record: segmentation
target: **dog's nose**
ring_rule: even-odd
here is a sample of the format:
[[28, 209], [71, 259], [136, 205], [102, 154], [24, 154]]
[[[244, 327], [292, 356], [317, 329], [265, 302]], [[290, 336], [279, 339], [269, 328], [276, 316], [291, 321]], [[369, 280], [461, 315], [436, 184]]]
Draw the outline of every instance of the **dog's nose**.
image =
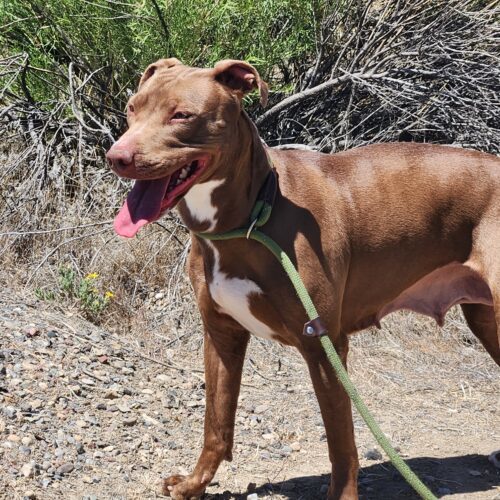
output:
[[123, 148], [113, 146], [107, 153], [106, 157], [111, 168], [117, 172], [124, 171], [133, 163], [134, 155], [130, 150]]

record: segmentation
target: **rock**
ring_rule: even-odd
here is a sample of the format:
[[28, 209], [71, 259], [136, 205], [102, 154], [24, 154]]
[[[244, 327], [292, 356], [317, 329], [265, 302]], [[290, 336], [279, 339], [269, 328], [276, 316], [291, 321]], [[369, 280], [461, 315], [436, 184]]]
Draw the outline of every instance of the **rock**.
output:
[[381, 453], [378, 449], [374, 448], [373, 449], [367, 450], [364, 455], [364, 457], [368, 460], [381, 460], [383, 457]]
[[34, 477], [35, 473], [35, 465], [32, 461], [28, 463], [24, 464], [21, 469], [20, 472], [23, 476], [27, 478]]
[[120, 396], [118, 392], [115, 390], [111, 389], [105, 392], [104, 397], [106, 399], [116, 399], [120, 398]]
[[123, 425], [126, 426], [134, 426], [137, 422], [137, 417], [133, 416], [134, 417], [130, 417], [123, 420]]
[[58, 337], [58, 333], [54, 330], [50, 330], [47, 332], [47, 336], [52, 339], [56, 338]]
[[262, 404], [255, 407], [254, 412], [256, 414], [261, 414], [268, 410], [269, 408], [269, 406], [265, 404]]
[[297, 441], [292, 443], [291, 442], [290, 447], [294, 452], [300, 451], [301, 447], [300, 443]]
[[246, 499], [249, 500], [258, 500], [258, 497], [257, 493], [252, 493], [248, 495], [247, 495]]
[[171, 381], [171, 377], [170, 377], [167, 375], [162, 373], [157, 375], [156, 378], [157, 381], [164, 384], [168, 383]]
[[30, 403], [32, 410], [36, 410], [40, 409], [43, 405], [43, 403], [40, 399], [36, 399], [30, 402]]
[[15, 408], [12, 406], [7, 406], [3, 409], [3, 413], [7, 418], [12, 419], [16, 418], [17, 412], [16, 408]]
[[68, 462], [63, 464], [56, 469], [56, 474], [63, 475], [71, 473], [74, 469], [74, 465], [72, 463]]
[[28, 500], [32, 500], [36, 499], [36, 495], [33, 491], [29, 490], [27, 490], [23, 495], [23, 500], [25, 499]]
[[79, 428], [84, 428], [88, 427], [88, 423], [84, 420], [80, 420], [82, 419], [75, 421], [76, 426], [81, 427]]

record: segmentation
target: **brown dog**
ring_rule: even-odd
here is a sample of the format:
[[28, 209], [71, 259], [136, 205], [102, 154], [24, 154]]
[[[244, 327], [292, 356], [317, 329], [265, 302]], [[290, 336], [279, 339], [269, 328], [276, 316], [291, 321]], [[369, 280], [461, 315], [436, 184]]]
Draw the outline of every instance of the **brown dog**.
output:
[[[379, 323], [383, 316], [398, 309], [409, 309], [432, 316], [440, 325], [449, 307], [460, 303], [469, 326], [496, 362], [500, 364], [500, 160], [491, 155], [443, 146], [400, 143], [375, 145], [332, 155], [265, 148], [241, 104], [242, 96], [258, 87], [264, 103], [268, 89], [253, 67], [242, 61], [221, 61], [212, 69], [198, 69], [185, 66], [175, 59], [165, 59], [148, 67], [128, 105], [129, 130], [116, 142], [107, 155], [114, 172], [123, 177], [137, 180], [114, 224], [118, 234], [132, 238], [142, 225], [157, 219], [175, 204], [189, 230], [219, 233], [248, 225], [250, 212], [271, 170], [270, 158], [280, 179], [271, 217], [263, 229], [289, 254], [307, 287], [335, 345], [345, 363], [349, 334]], [[164, 493], [180, 500], [201, 496], [223, 459], [231, 460], [234, 422], [244, 357], [250, 333], [296, 347], [306, 359], [325, 424], [333, 475], [327, 498], [357, 499], [358, 461], [353, 432], [350, 402], [333, 373], [317, 338], [302, 336], [306, 315], [283, 269], [270, 252], [259, 243], [251, 240], [207, 241], [193, 234], [188, 267], [205, 328], [206, 409], [204, 447], [192, 475], [170, 477], [164, 481]]]

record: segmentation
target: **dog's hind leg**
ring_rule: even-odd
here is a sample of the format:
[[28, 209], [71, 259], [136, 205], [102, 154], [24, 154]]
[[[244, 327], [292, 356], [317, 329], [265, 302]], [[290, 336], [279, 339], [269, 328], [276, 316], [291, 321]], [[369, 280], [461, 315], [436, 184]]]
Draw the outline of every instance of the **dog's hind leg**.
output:
[[[318, 399], [326, 431], [330, 460], [332, 464], [332, 475], [330, 487], [328, 493], [328, 499], [354, 500], [358, 498], [357, 489], [357, 478], [359, 465], [355, 442], [350, 400], [337, 378], [318, 339], [306, 339], [300, 349], [307, 363], [316, 395]], [[348, 343], [347, 336], [341, 336], [334, 345], [345, 366], [348, 350]]]
[[500, 357], [499, 330], [495, 316], [495, 311], [493, 307], [480, 304], [462, 304], [461, 306], [468, 325], [471, 330], [480, 341], [496, 363], [500, 366]]
[[471, 330], [479, 339], [496, 363], [500, 365], [500, 205], [496, 205], [485, 217], [483, 221], [475, 228], [472, 252], [466, 264], [480, 275], [489, 288], [491, 305], [481, 304], [463, 304], [462, 309], [467, 322]]

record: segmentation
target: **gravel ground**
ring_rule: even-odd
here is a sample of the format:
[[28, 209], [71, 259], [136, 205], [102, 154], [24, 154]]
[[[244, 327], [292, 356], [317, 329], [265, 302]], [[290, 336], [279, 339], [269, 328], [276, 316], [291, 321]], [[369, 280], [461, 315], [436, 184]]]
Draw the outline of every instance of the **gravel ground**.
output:
[[[156, 498], [158, 479], [170, 473], [186, 473], [195, 463], [202, 440], [204, 396], [200, 332], [178, 332], [171, 338], [137, 330], [120, 336], [94, 326], [70, 312], [10, 290], [0, 292], [0, 496], [4, 498], [77, 499]], [[500, 448], [499, 370], [479, 346], [456, 340], [464, 333], [460, 320], [453, 317], [442, 335], [432, 325], [407, 315], [387, 321], [383, 332], [360, 334], [353, 343], [350, 365], [354, 380], [380, 423], [400, 452], [440, 497], [500, 499], [499, 472], [488, 460], [489, 453]], [[311, 499], [323, 497], [327, 487], [329, 466], [324, 432], [318, 408], [304, 364], [293, 350], [253, 339], [246, 365], [238, 413], [233, 463], [224, 463], [209, 490], [206, 498], [244, 498]], [[359, 417], [355, 415], [357, 442], [361, 457], [360, 492], [363, 499], [416, 498], [380, 453]]]

